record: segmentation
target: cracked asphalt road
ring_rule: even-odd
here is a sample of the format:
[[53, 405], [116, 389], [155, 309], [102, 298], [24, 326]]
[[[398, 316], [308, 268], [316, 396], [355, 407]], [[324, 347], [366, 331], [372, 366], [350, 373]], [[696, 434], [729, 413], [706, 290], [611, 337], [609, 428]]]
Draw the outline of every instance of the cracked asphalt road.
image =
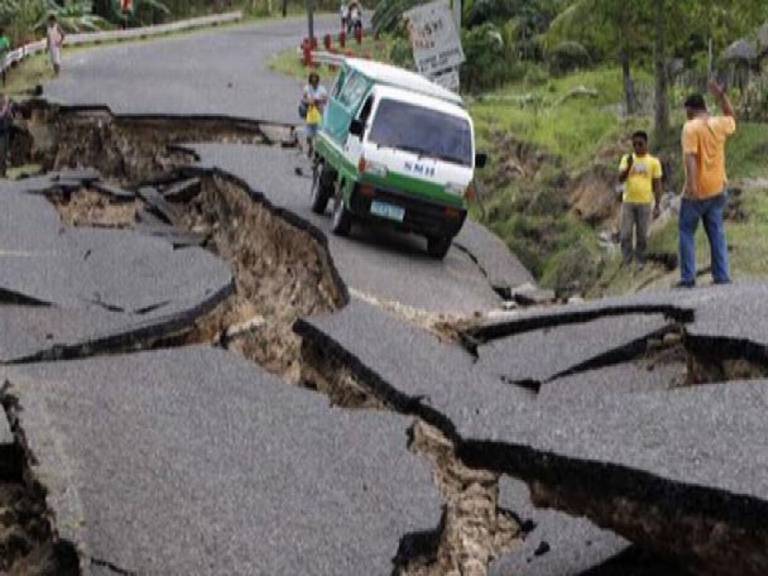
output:
[[[456, 244], [470, 246], [466, 251], [453, 246], [444, 261], [437, 261], [427, 255], [423, 238], [382, 229], [354, 229], [351, 238], [341, 238], [331, 234], [329, 213], [323, 216], [313, 213], [309, 207], [310, 169], [308, 162], [296, 151], [271, 147], [217, 144], [190, 145], [200, 159], [197, 167], [224, 171], [241, 179], [275, 206], [287, 210], [314, 225], [327, 237], [331, 254], [344, 282], [350, 288], [379, 299], [435, 312], [466, 314], [498, 308], [502, 301], [491, 285], [515, 286], [531, 281], [531, 275], [506, 248], [499, 246], [500, 241], [487, 230], [474, 222], [467, 222], [455, 240]], [[467, 254], [473, 252], [482, 265]]]
[[[408, 419], [396, 414], [352, 412], [330, 408], [320, 395], [288, 387], [231, 354], [206, 348], [185, 348], [1, 369], [23, 409], [20, 420], [63, 533], [102, 561], [142, 573], [216, 573], [215, 558], [222, 573], [388, 574], [405, 536], [436, 529], [441, 505], [428, 468], [406, 449]], [[375, 394], [388, 393], [396, 411], [429, 419], [459, 443], [459, 453], [471, 463], [535, 480], [561, 483], [578, 495], [632, 496], [662, 515], [631, 524], [638, 510], [614, 518], [604, 502], [551, 500], [647, 545], [748, 573], [764, 575], [768, 559], [743, 549], [739, 529], [768, 542], [761, 523], [768, 506], [765, 472], [765, 381], [667, 391], [656, 375], [647, 377], [635, 366], [624, 372], [615, 356], [598, 371], [579, 372], [618, 347], [633, 346], [672, 320], [687, 322], [687, 338], [711, 350], [718, 346], [765, 367], [768, 332], [753, 319], [765, 316], [766, 288], [758, 285], [641, 296], [523, 314], [484, 328], [479, 362], [463, 347], [446, 343], [357, 298], [336, 316], [299, 321], [296, 332], [341, 358]], [[0, 339], [4, 359], [50, 345], [50, 339], [90, 337], [95, 326], [118, 332], [137, 306], [177, 296], [189, 323], [201, 312], [194, 304], [211, 295], [206, 287], [178, 279], [185, 255], [198, 254], [197, 267], [217, 287], [228, 280], [220, 261], [194, 252], [144, 249], [152, 243], [134, 232], [102, 232], [30, 234], [24, 218], [36, 229], [56, 226], [51, 213], [16, 186], [2, 184], [7, 215], [0, 237], [6, 263], [5, 294], [43, 299], [49, 306], [3, 305], [0, 315], [6, 329]], [[64, 75], [45, 89], [47, 95], [66, 104], [105, 104], [118, 114], [222, 115], [293, 122], [299, 83], [268, 72], [265, 56], [296, 43], [303, 20], [232, 27], [144, 44], [114, 46], [66, 55]], [[426, 258], [420, 239], [383, 232], [329, 239], [329, 249], [343, 281], [358, 293], [434, 312], [469, 313], [500, 305], [492, 286], [516, 286], [531, 277], [483, 228], [469, 225], [443, 263]], [[327, 235], [328, 221], [309, 212], [308, 201], [308, 166], [293, 150], [213, 144], [196, 146], [200, 168], [221, 170], [240, 178], [286, 216], [303, 219]], [[609, 534], [607, 549], [583, 555], [584, 539], [569, 537], [567, 521], [553, 515], [546, 519], [546, 537], [563, 546], [540, 571], [557, 576], [561, 560], [571, 569], [592, 573], [590, 564], [624, 552], [625, 542]], [[692, 510], [735, 529], [718, 541], [676, 540], [653, 522], [687, 527]], [[541, 395], [501, 381], [501, 373], [519, 380], [548, 378], [572, 368], [576, 371]], [[17, 253], [45, 248], [57, 262], [50, 275], [39, 261], [20, 262]], [[65, 253], [84, 247], [97, 252], [92, 268], [70, 267]], [[113, 261], [128, 253], [138, 276], [121, 282]], [[566, 354], [554, 357], [539, 329], [555, 334]], [[527, 497], [516, 489], [510, 505], [529, 510]], [[496, 563], [495, 574], [521, 562], [516, 558]], [[70, 284], [58, 265], [80, 272]], [[561, 386], [581, 387], [582, 393], [557, 394]], [[142, 322], [149, 327], [164, 320], [160, 312]], [[79, 297], [98, 291], [101, 305]], [[730, 552], [717, 564], [719, 544]], [[632, 323], [629, 340], [621, 323]]]

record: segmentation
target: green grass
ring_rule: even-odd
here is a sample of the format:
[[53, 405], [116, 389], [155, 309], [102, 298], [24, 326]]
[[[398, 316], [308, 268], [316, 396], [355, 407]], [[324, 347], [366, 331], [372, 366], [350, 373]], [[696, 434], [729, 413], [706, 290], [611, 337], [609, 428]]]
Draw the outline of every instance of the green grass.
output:
[[728, 142], [727, 155], [727, 166], [730, 180], [738, 180], [746, 178], [755, 178], [768, 176], [768, 165], [765, 160], [768, 155], [768, 128], [765, 124], [753, 123], [738, 123], [737, 128], [737, 134]]
[[[619, 251], [612, 256], [602, 252], [596, 242], [596, 232], [573, 217], [561, 202], [552, 202], [557, 172], [575, 175], [598, 163], [614, 164], [627, 144], [625, 137], [635, 129], [652, 127], [651, 117], [622, 118], [616, 113], [623, 96], [620, 70], [599, 68], [537, 83], [518, 82], [470, 101], [470, 110], [475, 119], [479, 148], [491, 151], [491, 168], [481, 175], [487, 194], [481, 207], [473, 207], [471, 214], [497, 232], [542, 284], [567, 292], [580, 291], [591, 296], [621, 294], [655, 286], [669, 286], [677, 280], [679, 270], [669, 273], [659, 265], [649, 265], [643, 271], [622, 267]], [[742, 198], [747, 221], [726, 223], [730, 247], [733, 278], [768, 276], [768, 188], [767, 184], [745, 186]], [[738, 185], [748, 179], [768, 178], [768, 128], [765, 124], [740, 123], [736, 134], [728, 143], [728, 169], [731, 182]], [[544, 166], [537, 176], [509, 180], [498, 176], [511, 151], [504, 149], [504, 137], [510, 135], [514, 142], [528, 142], [547, 155]], [[674, 127], [666, 142], [652, 143], [652, 149], [673, 166], [668, 189], [676, 191], [682, 187], [683, 173], [678, 137], [684, 118], [679, 105], [671, 110]], [[651, 237], [649, 249], [656, 252], [677, 254], [678, 239], [677, 220], [673, 219]], [[698, 269], [709, 267], [709, 245], [701, 227], [696, 236]], [[581, 86], [597, 91], [597, 97], [563, 98], [572, 90]], [[544, 191], [550, 200], [542, 209], [532, 210], [532, 199]], [[650, 76], [639, 74], [635, 81], [650, 83]]]
[[[364, 36], [361, 46], [352, 38], [348, 38], [344, 52], [353, 56], [371, 58], [378, 61], [389, 62], [390, 42], [383, 39], [375, 40], [370, 36]], [[310, 70], [303, 65], [297, 47], [279, 53], [272, 58], [269, 63], [270, 68], [275, 71], [297, 79], [306, 79]], [[335, 72], [329, 66], [321, 65], [316, 68], [321, 77], [335, 78]], [[334, 40], [334, 47], [339, 50], [338, 42]], [[319, 49], [324, 50], [321, 44]]]
[[47, 54], [37, 54], [18, 64], [7, 72], [6, 83], [2, 90], [16, 100], [20, 100], [29, 96], [32, 89], [36, 86], [53, 79], [54, 75]]
[[[594, 70], [579, 72], [560, 78], [555, 78], [533, 85], [523, 82], [515, 83], [470, 102], [470, 110], [475, 120], [481, 144], [494, 139], [494, 133], [507, 132], [514, 134], [517, 139], [533, 143], [549, 153], [562, 158], [568, 168], [577, 169], [591, 162], [601, 149], [615, 142], [628, 132], [648, 125], [647, 120], [633, 118], [626, 121], [618, 116], [617, 111], [623, 96], [620, 70], [613, 68], [599, 68]], [[596, 92], [596, 96], [579, 95], [568, 97], [571, 92], [582, 88]], [[638, 80], [647, 78], [643, 75]]]

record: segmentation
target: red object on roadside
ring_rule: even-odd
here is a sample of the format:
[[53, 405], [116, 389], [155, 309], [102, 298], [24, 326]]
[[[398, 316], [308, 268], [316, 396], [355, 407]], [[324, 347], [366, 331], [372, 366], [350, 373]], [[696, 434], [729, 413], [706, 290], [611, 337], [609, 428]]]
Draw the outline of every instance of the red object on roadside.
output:
[[312, 50], [310, 42], [303, 42], [302, 47], [302, 62], [305, 67], [311, 65], [312, 59]]
[[323, 38], [323, 44], [326, 49], [326, 50], [330, 50], [332, 46], [332, 38], [331, 34], [325, 34]]
[[341, 48], [345, 48], [346, 44], [346, 33], [347, 32], [343, 31], [339, 34], [338, 41], [339, 39], [339, 44]]
[[120, 0], [120, 3], [122, 12], [132, 12], [133, 10], [133, 0]]
[[312, 37], [311, 40], [310, 44], [312, 49], [317, 49], [318, 45], [318, 41], [316, 37]]

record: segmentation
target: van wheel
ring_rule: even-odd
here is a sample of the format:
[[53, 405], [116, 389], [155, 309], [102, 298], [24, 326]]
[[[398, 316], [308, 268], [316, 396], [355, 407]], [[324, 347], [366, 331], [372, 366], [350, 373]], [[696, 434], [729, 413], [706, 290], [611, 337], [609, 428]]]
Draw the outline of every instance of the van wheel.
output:
[[331, 224], [331, 229], [333, 233], [339, 236], [348, 236], [351, 230], [352, 218], [352, 214], [348, 211], [344, 205], [343, 198], [339, 195], [336, 199]]
[[327, 168], [325, 163], [316, 163], [313, 169], [313, 175], [311, 193], [311, 208], [313, 212], [320, 214], [325, 212], [329, 199], [333, 193], [335, 177], [335, 172]]
[[452, 241], [452, 237], [448, 236], [442, 236], [438, 237], [427, 237], [427, 251], [430, 256], [439, 259], [443, 259], [449, 251]]

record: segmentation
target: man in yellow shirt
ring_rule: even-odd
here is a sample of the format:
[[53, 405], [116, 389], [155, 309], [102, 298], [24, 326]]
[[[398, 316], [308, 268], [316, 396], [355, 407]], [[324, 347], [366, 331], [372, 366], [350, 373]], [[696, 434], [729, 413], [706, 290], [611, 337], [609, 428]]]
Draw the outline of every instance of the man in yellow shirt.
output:
[[723, 88], [715, 82], [710, 82], [710, 91], [723, 112], [723, 116], [710, 116], [702, 94], [695, 94], [686, 99], [685, 106], [688, 120], [684, 126], [682, 134], [682, 146], [686, 176], [685, 186], [679, 216], [679, 244], [681, 268], [681, 279], [677, 286], [690, 288], [695, 285], [696, 275], [695, 232], [701, 218], [710, 244], [712, 275], [715, 284], [726, 284], [730, 282], [728, 255], [723, 218], [727, 199], [726, 194], [727, 178], [725, 164], [725, 146], [727, 138], [735, 132], [736, 126], [734, 110]]
[[[658, 217], [661, 192], [662, 167], [659, 160], [648, 153], [648, 135], [642, 131], [637, 131], [632, 136], [633, 153], [627, 154], [622, 158], [619, 168], [619, 180], [625, 187], [621, 217], [621, 229], [620, 234], [623, 259], [625, 264], [630, 264], [634, 255], [640, 270], [644, 266], [648, 232], [653, 207], [653, 218]], [[633, 231], [636, 237], [635, 247], [633, 249]]]

